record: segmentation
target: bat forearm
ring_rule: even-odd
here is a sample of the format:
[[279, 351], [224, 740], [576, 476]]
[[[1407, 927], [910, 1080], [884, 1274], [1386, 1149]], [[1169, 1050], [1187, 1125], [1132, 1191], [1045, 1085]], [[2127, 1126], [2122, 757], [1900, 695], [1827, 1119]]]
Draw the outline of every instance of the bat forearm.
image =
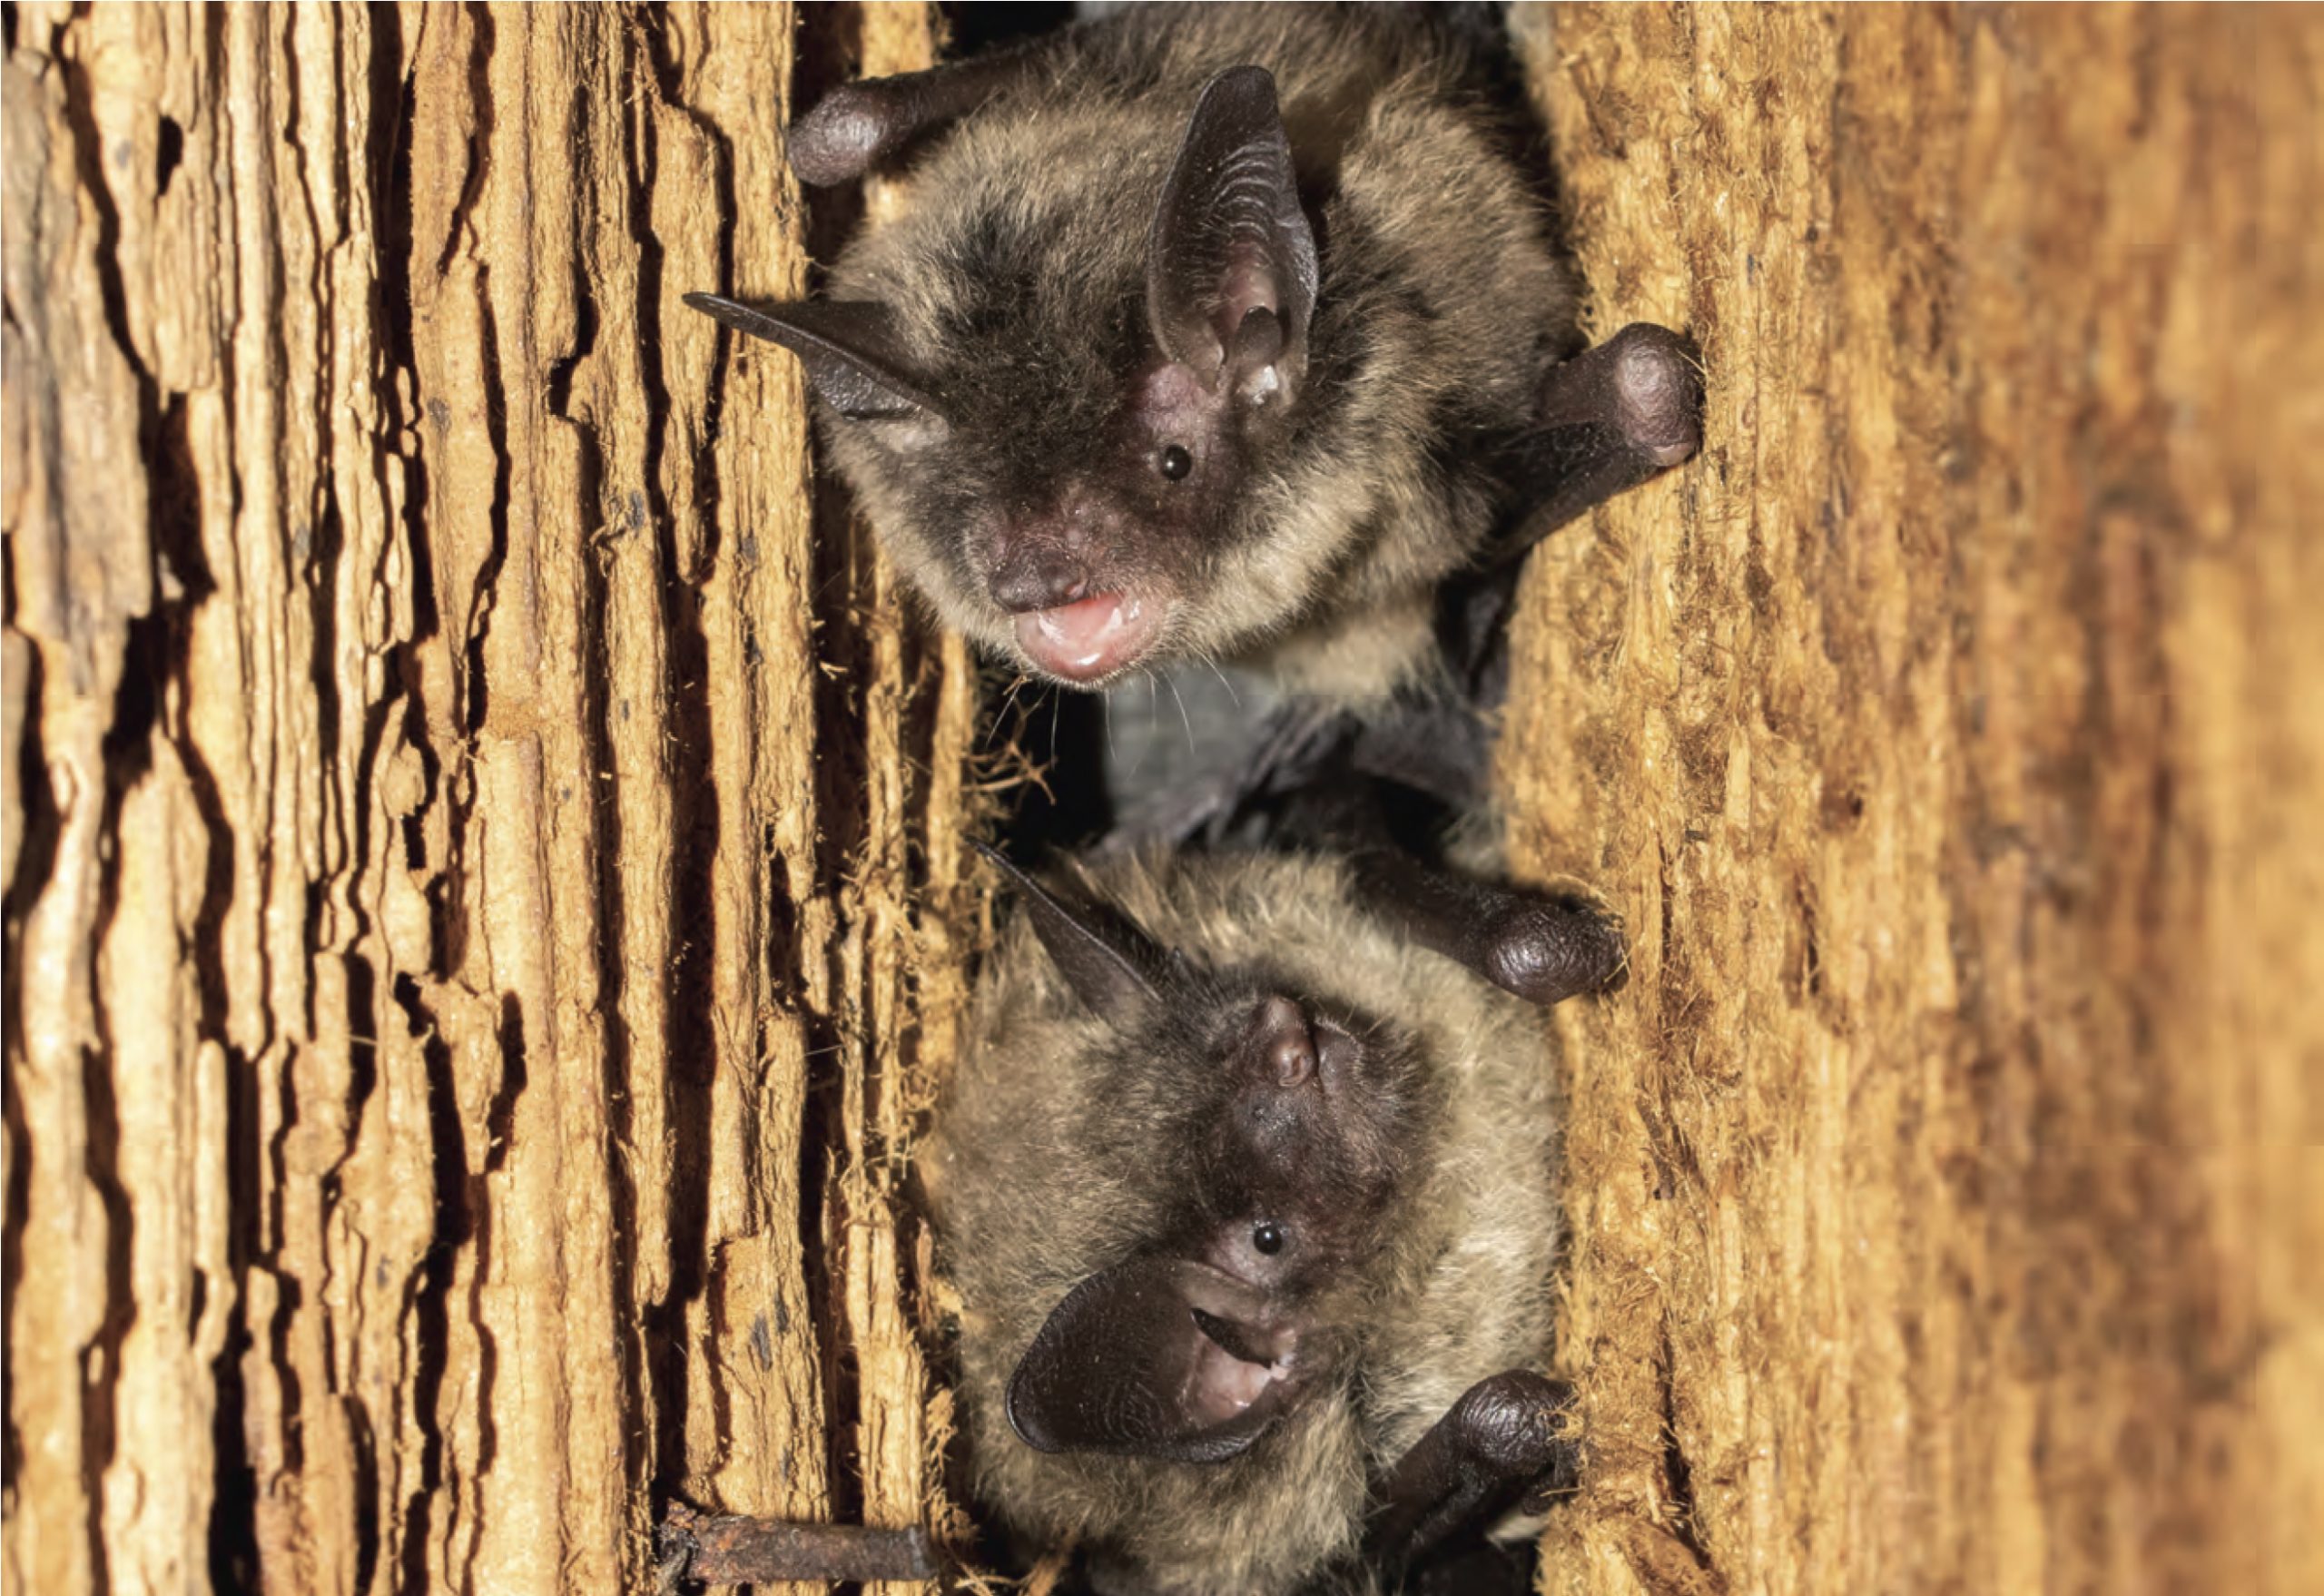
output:
[[657, 1537], [660, 1560], [672, 1577], [716, 1587], [783, 1581], [850, 1581], [928, 1580], [940, 1571], [931, 1539], [925, 1528], [880, 1529], [855, 1525], [803, 1523], [740, 1515], [710, 1515], [675, 1502], [668, 1510]]

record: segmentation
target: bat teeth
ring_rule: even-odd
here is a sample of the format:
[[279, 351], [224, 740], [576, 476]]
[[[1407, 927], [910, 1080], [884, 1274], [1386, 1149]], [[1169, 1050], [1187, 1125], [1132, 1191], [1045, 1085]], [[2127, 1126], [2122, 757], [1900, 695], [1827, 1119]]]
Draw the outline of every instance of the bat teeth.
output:
[[1097, 683], [1133, 665], [1145, 655], [1161, 630], [1162, 606], [1135, 595], [1103, 592], [1052, 607], [1028, 612], [1016, 617], [1018, 641], [1034, 665], [1051, 675], [1082, 685]]

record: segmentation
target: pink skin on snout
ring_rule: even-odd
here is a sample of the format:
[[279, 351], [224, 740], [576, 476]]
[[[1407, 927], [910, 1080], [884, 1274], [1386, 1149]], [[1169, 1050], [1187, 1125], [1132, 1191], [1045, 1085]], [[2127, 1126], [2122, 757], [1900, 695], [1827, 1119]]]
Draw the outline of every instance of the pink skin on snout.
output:
[[1162, 604], [1130, 594], [1103, 593], [1055, 607], [1024, 613], [1015, 618], [1019, 646], [1040, 669], [1078, 685], [1098, 682], [1133, 664], [1146, 653], [1160, 631], [1165, 611]]

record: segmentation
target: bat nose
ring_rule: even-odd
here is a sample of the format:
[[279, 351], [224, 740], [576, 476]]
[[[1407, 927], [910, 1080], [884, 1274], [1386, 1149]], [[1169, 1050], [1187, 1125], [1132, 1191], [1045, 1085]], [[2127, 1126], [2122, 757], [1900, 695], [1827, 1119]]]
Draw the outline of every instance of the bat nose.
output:
[[1041, 611], [1077, 602], [1088, 593], [1088, 574], [1083, 561], [1064, 549], [1031, 544], [1020, 544], [1007, 550], [992, 570], [987, 586], [993, 601], [1008, 613], [1016, 614]]

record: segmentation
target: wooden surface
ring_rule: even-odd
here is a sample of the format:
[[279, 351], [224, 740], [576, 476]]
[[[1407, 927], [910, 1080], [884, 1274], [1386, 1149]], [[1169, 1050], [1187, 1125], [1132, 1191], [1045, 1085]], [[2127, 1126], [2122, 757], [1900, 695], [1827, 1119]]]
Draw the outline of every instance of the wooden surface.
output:
[[1561, 1020], [1573, 1058], [1569, 1364], [1585, 1382], [1598, 1467], [1583, 1500], [1551, 1529], [1551, 1591], [2306, 1591], [2324, 1588], [2313, 1526], [2324, 1506], [2324, 1031], [2322, 627], [2324, 321], [2316, 216], [2324, 195], [2324, 30], [2313, 11], [1564, 8], [1531, 35], [1600, 335], [1634, 318], [1691, 327], [1709, 371], [1702, 460], [1551, 542], [1530, 569], [1504, 773], [1525, 864], [1597, 882], [1627, 914], [1637, 941], [1628, 990]]
[[[960, 961], [945, 951], [971, 684], [960, 653], [909, 635], [886, 568], [843, 522], [814, 534], [795, 364], [733, 351], [678, 297], [699, 287], [773, 298], [803, 288], [803, 212], [781, 155], [793, 29], [787, 8], [65, 9], [15, 8], [6, 70], [8, 1583], [20, 1590], [608, 1591], [648, 1584], [655, 1493], [722, 1509], [909, 1525], [923, 1516], [929, 1391], [901, 1283], [919, 1234], [895, 1206], [911, 1059], [950, 1021]], [[927, 16], [884, 7], [833, 47], [881, 72], [927, 61]]]
[[[862, 531], [810, 498], [796, 365], [720, 343], [676, 299], [697, 286], [773, 298], [803, 283], [805, 219], [779, 143], [794, 37], [786, 10], [17, 8], [6, 41], [5, 488], [6, 1580], [19, 1590], [547, 1591], [652, 1588], [651, 1503], [962, 1531], [931, 1464], [948, 1433], [906, 1181], [911, 1128], [950, 1046], [975, 919], [959, 854], [975, 700], [960, 649], [919, 635]], [[1568, 1012], [1573, 1253], [1562, 1358], [1585, 1392], [1592, 1473], [1550, 1527], [1546, 1589], [1574, 1591], [2305, 1591], [2324, 1587], [2311, 1526], [2323, 1508], [2324, 990], [2324, 739], [2319, 478], [2319, 28], [2299, 13], [1566, 8], [1522, 16], [1601, 333], [1638, 318], [1691, 327], [1710, 372], [1704, 458], [1545, 545], [1529, 576], [1502, 773], [1520, 865], [1602, 887], [1637, 938], [1627, 990]], [[818, 11], [810, 75], [918, 65], [932, 44], [921, 6]]]

